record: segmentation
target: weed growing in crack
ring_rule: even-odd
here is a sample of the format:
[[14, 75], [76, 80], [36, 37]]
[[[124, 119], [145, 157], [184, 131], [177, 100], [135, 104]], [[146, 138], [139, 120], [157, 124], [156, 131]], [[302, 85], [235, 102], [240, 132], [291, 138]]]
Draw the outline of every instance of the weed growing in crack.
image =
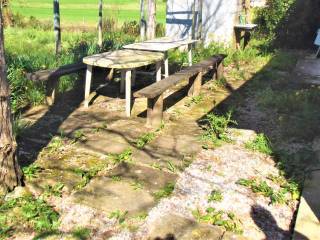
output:
[[131, 183], [131, 185], [134, 189], [135, 190], [143, 189], [143, 182], [138, 180], [135, 180], [135, 181]]
[[78, 190], [82, 189], [83, 188], [89, 183], [91, 179], [95, 177], [98, 173], [100, 171], [104, 168], [100, 166], [101, 167], [93, 167], [88, 170], [78, 169], [74, 169], [74, 172], [82, 178], [80, 182], [76, 185], [75, 189]]
[[125, 222], [128, 212], [128, 211], [121, 212], [120, 210], [115, 210], [117, 211], [114, 211], [109, 214], [109, 218], [112, 219], [112, 218], [116, 219], [119, 224], [123, 224]]
[[135, 145], [138, 147], [136, 148], [142, 149], [145, 145], [149, 143], [155, 139], [156, 135], [154, 132], [152, 132], [144, 134], [138, 138], [135, 142]]
[[261, 194], [265, 197], [269, 198], [271, 202], [271, 204], [288, 204], [290, 201], [295, 200], [299, 197], [299, 191], [298, 187], [299, 186], [294, 183], [289, 183], [280, 186], [280, 190], [277, 191], [268, 185], [266, 181], [262, 181], [255, 178], [251, 178], [253, 179], [238, 179], [237, 184], [250, 188], [254, 193]]
[[121, 181], [122, 180], [121, 176], [118, 176], [116, 175], [111, 177], [112, 181], [117, 182]]
[[163, 198], [168, 197], [173, 193], [175, 186], [175, 184], [173, 183], [167, 183], [164, 187], [153, 194], [155, 199], [158, 200], [162, 199]]
[[221, 202], [223, 200], [223, 196], [221, 191], [219, 190], [213, 190], [209, 196], [208, 201], [209, 202]]
[[125, 163], [131, 163], [133, 162], [132, 155], [133, 153], [131, 148], [129, 148], [127, 149], [121, 153], [119, 154], [110, 154], [109, 156], [112, 161], [116, 164]]
[[[203, 127], [205, 131], [202, 136], [202, 138], [206, 143], [210, 143], [214, 145], [218, 145], [222, 142], [226, 142], [230, 141], [229, 137], [227, 135], [227, 129], [230, 124], [232, 124], [236, 125], [238, 123], [230, 118], [232, 117], [232, 111], [229, 111], [225, 116], [221, 116], [211, 113], [207, 115], [205, 120], [201, 121], [205, 123], [205, 126]], [[204, 146], [207, 147], [209, 146]]]
[[81, 227], [79, 227], [75, 229], [72, 232], [72, 236], [76, 238], [77, 239], [83, 240], [88, 239], [89, 239], [91, 234], [91, 230], [87, 228]]
[[237, 234], [242, 234], [243, 232], [240, 220], [236, 218], [235, 214], [230, 212], [225, 212], [221, 210], [217, 210], [214, 208], [207, 208], [205, 213], [203, 213], [198, 209], [193, 211], [192, 213], [196, 220], [201, 223], [205, 223], [217, 226], [223, 227], [227, 231], [233, 232]]
[[268, 155], [272, 155], [273, 152], [270, 141], [269, 140], [262, 132], [260, 135], [259, 133], [255, 139], [251, 141], [246, 143], [245, 146], [247, 149], [251, 149], [251, 150], [260, 152]]
[[84, 130], [79, 129], [75, 131], [72, 136], [73, 140], [73, 142], [84, 142], [88, 139], [87, 138], [84, 132], [82, 131]]
[[43, 196], [46, 197], [54, 196], [57, 197], [62, 197], [62, 191], [64, 187], [64, 184], [60, 182], [61, 183], [58, 183], [52, 186], [48, 185], [45, 186]]
[[196, 105], [200, 103], [204, 100], [204, 96], [205, 95], [201, 94], [200, 95], [192, 97], [189, 101], [186, 102], [185, 106], [187, 107], [191, 107], [192, 105]]
[[172, 161], [167, 161], [167, 167], [166, 167], [170, 172], [175, 173], [177, 171], [176, 167]]
[[42, 170], [42, 168], [35, 163], [32, 164], [26, 167], [23, 167], [22, 170], [24, 177], [28, 180], [30, 180], [34, 178], [37, 178], [38, 172], [39, 174]]

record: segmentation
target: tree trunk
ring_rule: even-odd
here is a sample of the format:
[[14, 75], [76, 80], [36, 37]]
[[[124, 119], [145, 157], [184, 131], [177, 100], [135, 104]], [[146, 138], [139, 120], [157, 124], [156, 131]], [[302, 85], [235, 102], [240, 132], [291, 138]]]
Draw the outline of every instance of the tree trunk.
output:
[[155, 38], [156, 34], [156, 0], [148, 0], [148, 14], [147, 31], [147, 39], [150, 40]]
[[146, 32], [146, 28], [145, 11], [145, 2], [144, 0], [140, 0], [140, 35], [141, 41], [144, 41], [145, 39]]
[[61, 52], [61, 36], [60, 19], [60, 15], [59, 0], [55, 0], [53, 1], [54, 19], [54, 29], [56, 50], [56, 55], [60, 54]]
[[98, 31], [98, 44], [100, 48], [102, 48], [103, 42], [103, 38], [102, 31], [103, 23], [102, 19], [103, 15], [103, 0], [99, 0], [99, 14]]
[[11, 190], [15, 187], [21, 184], [22, 175], [21, 170], [18, 164], [16, 153], [17, 145], [13, 135], [12, 126], [12, 120], [10, 104], [10, 94], [9, 85], [7, 80], [5, 59], [4, 50], [4, 38], [3, 29], [4, 27], [2, 15], [2, 9], [0, 6], [0, 186], [7, 190]]

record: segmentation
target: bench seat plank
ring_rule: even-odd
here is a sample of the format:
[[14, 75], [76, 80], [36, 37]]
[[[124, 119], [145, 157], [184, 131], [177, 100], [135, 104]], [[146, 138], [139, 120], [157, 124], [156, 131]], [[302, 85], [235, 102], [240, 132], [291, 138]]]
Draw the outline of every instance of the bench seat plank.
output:
[[27, 79], [31, 80], [32, 81], [46, 81], [50, 79], [57, 78], [58, 78], [61, 76], [67, 75], [81, 70], [85, 70], [86, 69], [86, 65], [84, 63], [80, 62], [81, 63], [77, 63], [65, 65], [55, 69], [49, 70], [42, 70], [32, 73], [27, 73], [26, 75]]
[[173, 86], [180, 82], [180, 81], [187, 80], [201, 72], [204, 73], [212, 69], [217, 68], [218, 65], [222, 62], [225, 57], [225, 55], [216, 55], [216, 56], [189, 67], [178, 72], [156, 83], [150, 85], [134, 93], [134, 97], [141, 98], [141, 97], [150, 98], [155, 98], [155, 97], [160, 95], [168, 89]]

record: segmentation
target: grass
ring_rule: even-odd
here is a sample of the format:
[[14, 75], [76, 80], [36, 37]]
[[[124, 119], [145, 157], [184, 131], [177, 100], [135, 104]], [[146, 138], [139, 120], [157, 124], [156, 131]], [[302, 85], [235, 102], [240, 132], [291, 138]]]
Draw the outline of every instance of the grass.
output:
[[[72, 24], [96, 26], [98, 17], [98, 2], [94, 0], [66, 0], [60, 2], [61, 19], [62, 25], [70, 25]], [[119, 24], [130, 21], [138, 21], [140, 16], [139, 9], [139, 0], [112, 0], [104, 2], [104, 7], [103, 16], [116, 19]], [[53, 5], [51, 0], [27, 0], [29, 1], [11, 0], [11, 6], [14, 12], [21, 14], [28, 17], [33, 16], [41, 20], [52, 20], [53, 16], [52, 11]], [[157, 3], [157, 21], [165, 24], [165, 17], [166, 5], [164, 1], [158, 0]]]
[[0, 206], [0, 238], [5, 238], [12, 237], [13, 231], [21, 226], [28, 227], [32, 229], [38, 233], [57, 230], [59, 223], [59, 214], [52, 209], [48, 204], [41, 199], [35, 199], [30, 196], [14, 199], [4, 202]]
[[52, 186], [51, 185], [47, 185], [45, 186], [43, 196], [45, 197], [49, 197], [53, 196], [58, 197], [62, 197], [62, 191], [65, 185], [63, 183], [59, 182]]
[[123, 224], [125, 221], [128, 214], [128, 211], [121, 212], [120, 210], [115, 210], [117, 211], [114, 211], [109, 214], [109, 218], [111, 219], [115, 218], [113, 219], [116, 219], [119, 224]]

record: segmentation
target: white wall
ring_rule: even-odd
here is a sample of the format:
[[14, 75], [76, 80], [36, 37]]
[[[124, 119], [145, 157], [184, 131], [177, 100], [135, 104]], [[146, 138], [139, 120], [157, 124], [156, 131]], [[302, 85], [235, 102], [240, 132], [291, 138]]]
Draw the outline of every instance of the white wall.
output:
[[[238, 0], [203, 0], [203, 35], [206, 42], [214, 41], [218, 41], [226, 43], [231, 43], [233, 39], [233, 27], [235, 23], [238, 19], [239, 11], [239, 6], [241, 6], [237, 3], [242, 1]], [[167, 21], [166, 30], [167, 36], [182, 38], [186, 38], [191, 35], [192, 19], [192, 5], [194, 2], [194, 0], [167, 0]]]

